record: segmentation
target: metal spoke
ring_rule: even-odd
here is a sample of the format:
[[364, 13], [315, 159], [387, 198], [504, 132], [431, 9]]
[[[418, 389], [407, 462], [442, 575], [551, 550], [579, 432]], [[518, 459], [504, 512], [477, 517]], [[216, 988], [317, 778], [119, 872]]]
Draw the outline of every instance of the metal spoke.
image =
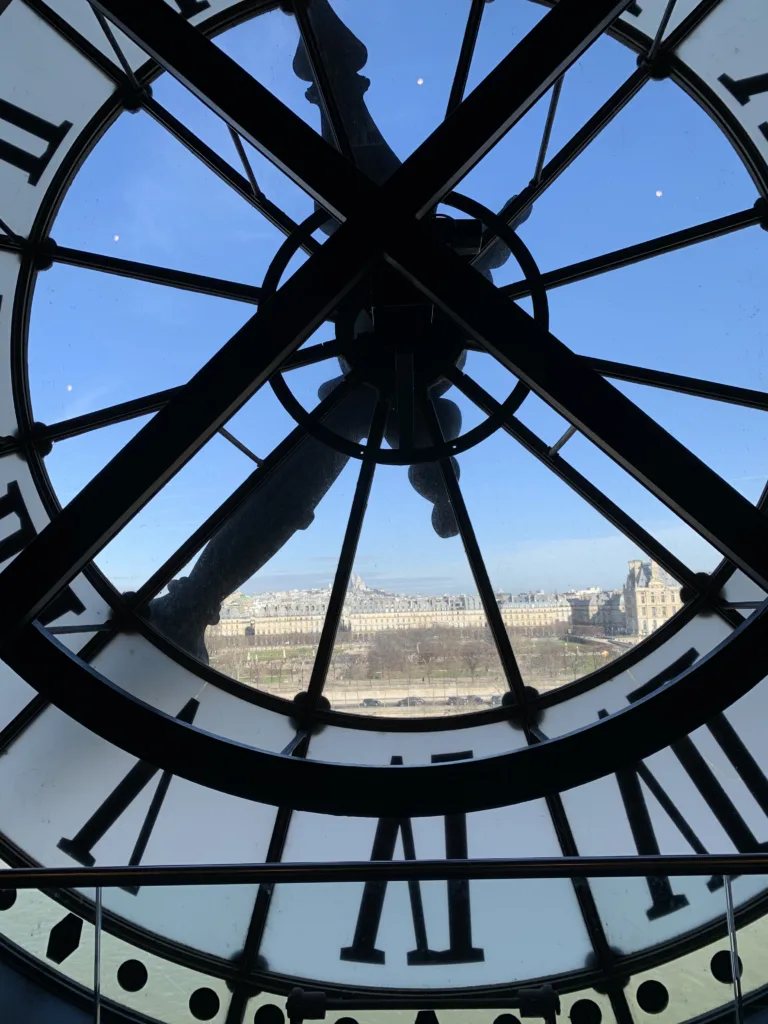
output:
[[301, 348], [287, 358], [281, 366], [279, 372], [283, 373], [318, 363], [341, 355], [341, 350], [336, 339]]
[[536, 165], [532, 181], [534, 184], [540, 181], [553, 126], [564, 78], [564, 75], [555, 82], [553, 87]]
[[422, 146], [410, 156], [382, 190], [385, 194], [391, 192], [398, 201], [394, 208], [421, 217], [431, 210], [490, 150], [524, 115], [629, 5], [625, 0], [591, 3], [588, 8], [560, 0], [547, 14], [471, 93], [449, 119], [443, 122]]
[[[439, 459], [438, 463], [443, 481], [457, 524], [473, 577], [510, 691], [514, 694], [516, 702], [522, 706], [526, 703], [525, 685], [513, 651], [508, 632], [504, 624], [486, 566], [466, 507], [452, 459]], [[421, 409], [432, 445], [443, 444], [444, 438], [435, 409], [425, 391], [421, 397]]]
[[[553, 472], [602, 516], [675, 578], [698, 593], [701, 586], [695, 573], [689, 568], [561, 456], [550, 454], [550, 447], [516, 417], [509, 415], [503, 420], [502, 427], [509, 435], [519, 441], [523, 447]], [[446, 376], [468, 398], [487, 414], [492, 414], [500, 410], [500, 403], [471, 378], [453, 367]]]
[[[543, 273], [539, 281], [548, 290], [574, 283], [693, 245], [764, 223], [768, 210], [763, 200], [759, 200], [755, 205], [742, 211], [674, 232], [634, 245], [615, 250], [606, 254]], [[502, 294], [514, 299], [531, 295], [531, 289], [527, 281], [519, 281], [499, 287]]]
[[583, 362], [606, 377], [649, 386], [756, 409], [768, 411], [768, 393], [746, 388], [739, 387], [627, 364], [584, 356]]
[[[4, 754], [12, 744], [23, 735], [26, 731], [51, 704], [42, 694], [36, 694], [0, 732], [0, 757]], [[102, 625], [94, 636], [90, 637], [77, 653], [78, 658], [86, 662], [90, 661], [103, 649], [116, 633], [115, 622], [109, 622]], [[54, 632], [54, 628], [48, 627], [48, 632]]]
[[661, 45], [660, 49], [665, 52], [672, 52], [683, 43], [710, 13], [720, 4], [723, 0], [701, 0], [698, 4], [683, 20]]
[[8, 237], [8, 239], [16, 241], [21, 241], [21, 236], [17, 235], [8, 225], [5, 221], [0, 218], [0, 228]]
[[[164, 588], [168, 583], [195, 555], [216, 532], [258, 488], [262, 486], [284, 461], [309, 435], [304, 426], [297, 426], [263, 461], [262, 465], [249, 476], [154, 573], [139, 589], [130, 603], [134, 609], [144, 606]], [[342, 383], [310, 413], [311, 420], [319, 422], [344, 399], [351, 389], [346, 383]]]
[[[254, 195], [249, 181], [185, 126], [150, 95], [149, 90], [141, 86], [137, 94], [129, 78], [107, 57], [42, 0], [24, 0], [25, 4], [52, 27], [117, 86], [127, 94], [195, 156], [277, 228], [287, 235], [292, 233], [297, 226], [290, 217], [262, 194]], [[311, 238], [302, 243], [302, 248], [308, 253], [316, 252], [320, 244]]]
[[263, 465], [264, 460], [255, 455], [252, 451], [229, 431], [222, 427], [218, 432], [234, 446], [259, 466]]
[[[243, 949], [238, 966], [239, 977], [233, 979], [233, 994], [224, 1024], [243, 1024], [245, 1011], [252, 994], [252, 974], [258, 965], [258, 958], [274, 891], [274, 883], [268, 882], [259, 884], [254, 903]], [[277, 810], [266, 856], [267, 862], [281, 862], [293, 813], [290, 807], [281, 806]], [[294, 738], [282, 751], [283, 755], [306, 758], [310, 737], [306, 731], [298, 730]]]
[[[258, 304], [261, 296], [261, 288], [251, 285], [124, 259], [57, 245], [49, 240], [42, 248], [43, 253], [57, 263], [101, 272], [144, 282], [172, 287], [187, 291], [254, 304]], [[27, 245], [24, 239], [9, 240], [0, 238], [0, 251], [23, 253]]]
[[[316, 329], [360, 278], [379, 251], [379, 232], [410, 235], [404, 215], [425, 213], [467, 172], [626, 6], [629, 0], [593, 0], [587, 17], [577, 0], [563, 0], [544, 18], [381, 189], [333, 150], [307, 125], [194, 28], [186, 24], [161, 0], [145, 0], [140, 12], [130, 0], [95, 0], [99, 8], [129, 36], [249, 141], [341, 220], [358, 213], [357, 222], [343, 225], [323, 246], [323, 258], [302, 266], [234, 337], [184, 386], [183, 393], [158, 412], [2, 573], [2, 587], [6, 598], [1, 630], [6, 637], [33, 618], [192, 456]], [[421, 226], [422, 243], [436, 252], [443, 249]], [[516, 306], [498, 297], [511, 312]]]
[[[644, 65], [636, 70], [574, 135], [541, 170], [538, 180], [529, 184], [500, 211], [499, 216], [510, 225], [520, 216], [543, 194], [600, 133], [624, 108], [650, 78], [650, 70]], [[488, 232], [481, 251], [471, 262], [478, 262], [497, 238], [492, 232]]]
[[469, 74], [486, 0], [471, 0], [470, 9], [455, 73], [451, 88], [446, 111], [446, 118], [458, 107], [463, 98]]
[[324, 56], [312, 24], [309, 5], [300, 1], [293, 4], [292, 8], [307, 57], [329, 130], [336, 149], [351, 163], [355, 163], [354, 155], [340, 109], [333, 88]]
[[113, 624], [109, 622], [94, 624], [81, 624], [62, 626], [51, 626], [47, 627], [49, 633], [53, 635], [61, 635], [91, 632], [101, 632], [113, 629]]
[[182, 388], [176, 387], [117, 404], [97, 411], [45, 426], [33, 434], [34, 442], [58, 441], [73, 437], [107, 426], [156, 412], [179, 394]]
[[517, 305], [506, 300], [484, 276], [472, 272], [447, 248], [432, 244], [418, 225], [401, 225], [396, 235], [387, 239], [387, 258], [414, 284], [513, 373], [719, 551], [731, 559], [757, 584], [768, 590], [768, 552], [765, 517], [706, 464], [596, 372]]
[[376, 465], [376, 458], [382, 442], [388, 411], [386, 404], [380, 400], [375, 410], [369, 433], [365, 456], [362, 462], [342, 547], [307, 692], [310, 709], [315, 707], [325, 684], [339, 627], [365, 515], [367, 508]]
[[[7, 636], [21, 620], [31, 621], [39, 612], [207, 441], [242, 406], [322, 322], [367, 268], [359, 253], [365, 252], [368, 225], [337, 232], [324, 246], [324, 260], [305, 263], [183, 388], [181, 393], [157, 413], [121, 451], [106, 465], [4, 570], [1, 583], [6, 595], [14, 595], [2, 628]], [[28, 562], [40, 568], [34, 577], [23, 565]]]
[[548, 455], [551, 457], [557, 454], [577, 431], [574, 426], [570, 426], [555, 443], [555, 444], [548, 449]]
[[664, 11], [658, 27], [657, 31], [647, 55], [648, 62], [652, 62], [655, 58], [658, 52], [662, 42], [663, 36], [677, 2], [677, 0], [669, 0]]
[[229, 132], [249, 181], [253, 194], [256, 199], [263, 198], [263, 193], [257, 183], [253, 169], [247, 155], [241, 139], [237, 132], [230, 126], [228, 126]]
[[[505, 206], [499, 215], [511, 224], [544, 193], [628, 103], [651, 77], [651, 63], [646, 60], [638, 68], [550, 161], [542, 168], [538, 180], [534, 180]], [[657, 50], [656, 59], [661, 55], [674, 52], [722, 0], [701, 0], [697, 7], [689, 13]], [[497, 240], [493, 232], [487, 232], [481, 252], [471, 261], [476, 262], [482, 258], [486, 251]]]
[[[283, 211], [261, 193], [254, 194], [251, 182], [199, 138], [152, 97], [147, 97], [143, 103], [143, 109], [223, 181], [254, 207], [271, 223], [287, 236], [298, 230], [298, 225]], [[311, 236], [302, 242], [301, 247], [308, 255], [317, 252], [322, 246]]]
[[132, 69], [115, 37], [109, 24], [101, 11], [92, 6], [93, 12], [108, 42], [119, 61], [126, 75], [135, 89], [141, 92], [141, 87]]

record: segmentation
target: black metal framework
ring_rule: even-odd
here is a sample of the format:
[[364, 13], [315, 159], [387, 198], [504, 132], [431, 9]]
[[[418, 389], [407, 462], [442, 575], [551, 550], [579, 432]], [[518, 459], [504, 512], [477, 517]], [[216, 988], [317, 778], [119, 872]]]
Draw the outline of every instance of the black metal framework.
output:
[[[410, 165], [413, 166], [413, 162], [410, 162]], [[481, 143], [481, 147], [482, 149], [482, 145], [487, 143]], [[454, 314], [456, 311], [457, 310], [453, 310]], [[410, 170], [411, 168], [412, 167], [407, 168]], [[474, 282], [475, 285], [478, 283]], [[396, 193], [396, 188], [395, 190], [395, 195]], [[475, 158], [472, 159], [476, 159], [476, 156]], [[344, 232], [339, 232], [342, 233]], [[425, 240], [420, 240], [423, 241]], [[440, 254], [443, 255], [445, 254]], [[606, 393], [608, 392], [603, 392]], [[241, 125], [240, 127], [242, 127]], [[339, 212], [338, 210], [337, 212]], [[475, 109], [476, 111], [476, 108]], [[400, 176], [401, 178], [401, 175]], [[422, 283], [423, 285], [423, 282]], [[268, 306], [268, 303], [267, 304]]]
[[[110, 62], [98, 51], [97, 51], [75, 33], [52, 12], [46, 6], [41, 0], [29, 0], [30, 4], [44, 17], [48, 20], [60, 31], [65, 35], [83, 52], [115, 80], [119, 82], [119, 70], [114, 66], [110, 66]], [[666, 58], [674, 61], [673, 52], [674, 46], [680, 42], [690, 28], [695, 25], [697, 18], [700, 18], [712, 4], [708, 4], [704, 3], [699, 5], [694, 14], [685, 21], [667, 42], [667, 47], [665, 53]], [[613, 103], [609, 113], [605, 107], [585, 128], [584, 132], [579, 133], [579, 146], [583, 147], [587, 134], [591, 139], [596, 129], [595, 124], [602, 118], [601, 124], [605, 124], [605, 118], [615, 116], [615, 114], [620, 107]], [[158, 109], [148, 92], [138, 98], [145, 104], [149, 104], [148, 108], [154, 117], [158, 113]], [[636, 42], [632, 37], [632, 32], [627, 33], [623, 28], [619, 34], [626, 43], [628, 34], [629, 40], [639, 51], [643, 52], [644, 42]], [[104, 579], [98, 579], [99, 574], [95, 573], [101, 590], [107, 592], [108, 597], [111, 597], [111, 589]], [[4, 450], [16, 449], [19, 445], [19, 441], [15, 439], [6, 439], [6, 444]], [[235, 12], [229, 12], [228, 17], [229, 21], [233, 21], [244, 16], [243, 10]], [[139, 75], [142, 81], [147, 81], [155, 72], [148, 68]], [[38, 465], [38, 478], [42, 484], [47, 483], [44, 471], [40, 465]], [[565, 699], [571, 691], [569, 687], [565, 687], [556, 697], [556, 699], [560, 698]], [[200, 145], [195, 148], [194, 140], [190, 147], [192, 151], [197, 153], [201, 158], [206, 159], [205, 155], [201, 156]], [[45, 488], [50, 505], [51, 503], [55, 509], [55, 500], [50, 493], [50, 487]], [[750, 397], [741, 395], [736, 398], [737, 401], [744, 401], [744, 404], [751, 404]], [[662, 638], [658, 634], [649, 641], [646, 641], [646, 650], [648, 644], [653, 645]], [[397, 728], [403, 727], [410, 728], [411, 723], [402, 723], [394, 722], [392, 727]], [[171, 126], [171, 130], [175, 132], [178, 136], [182, 131], [182, 127], [177, 124]], [[115, 419], [105, 419], [104, 422], [116, 422], [120, 411], [119, 409], [114, 409]], [[436, 723], [428, 722], [423, 724], [428, 728], [440, 726]], [[761, 398], [758, 392], [754, 396], [756, 406], [760, 402]], [[604, 674], [600, 672], [591, 677], [596, 681]], [[706, 382], [696, 382], [695, 386], [699, 387], [706, 386]], [[715, 397], [715, 395], [704, 391], [697, 391], [694, 393], [707, 393], [709, 397]], [[95, 426], [98, 421], [98, 414], [94, 414], [93, 421]], [[744, 220], [744, 227], [748, 223], [755, 223], [753, 219]], [[480, 713], [481, 716], [488, 714], [495, 718], [495, 712], [488, 713]], [[584, 681], [579, 681], [577, 684], [571, 684], [581, 688]], [[686, 86], [685, 76], [682, 76], [681, 83]], [[84, 257], [87, 262], [88, 254], [81, 254], [80, 259]], [[241, 287], [236, 285], [232, 287], [234, 291]], [[712, 390], [723, 386], [713, 385]], [[571, 147], [571, 158], [573, 158], [573, 147]], [[157, 396], [147, 396], [150, 400]], [[188, 137], [185, 144], [189, 144], [190, 141]], [[211, 160], [207, 159], [209, 166], [211, 166]], [[707, 598], [712, 599], [712, 594], [709, 594]], [[141, 400], [137, 400], [137, 405], [140, 405]], [[244, 9], [248, 5], [240, 5]], [[78, 426], [86, 427], [86, 423]], [[366, 723], [360, 723], [364, 728]], [[311, 237], [307, 242], [312, 243]], [[66, 433], [59, 436], [68, 436]], [[685, 390], [681, 385], [680, 390]], [[40, 237], [39, 231], [36, 237]], [[547, 699], [549, 703], [550, 694]], [[690, 87], [688, 91], [693, 91]], [[168, 112], [164, 112], [164, 117]], [[674, 67], [673, 69], [673, 78], [674, 76]], [[741, 142], [744, 140], [735, 140]], [[85, 262], [80, 265], [86, 265]], [[241, 192], [246, 190], [240, 189]], [[125, 411], [130, 412], [127, 408]], [[249, 6], [253, 7], [253, 3]], [[166, 118], [170, 118], [169, 114]], [[111, 603], [115, 603], [113, 599]], [[735, 391], [739, 389], [732, 389]], [[44, 231], [42, 237], [44, 237]]]
[[[41, 240], [45, 238], [45, 217], [38, 221], [41, 229], [35, 244], [12, 238], [0, 240], [0, 248], [21, 251], [29, 271], [30, 295], [34, 268], [48, 259], [179, 287], [257, 304], [261, 296], [259, 290], [251, 286], [151, 267], [56, 247]], [[731, 231], [766, 222], [764, 205], [716, 222], [637, 246], [546, 275], [543, 280], [544, 287], [555, 287], [665, 252]], [[722, 610], [722, 604], [710, 593], [705, 593], [689, 569], [653, 541], [651, 536], [644, 537], [641, 528], [614, 506], [590, 484], [564, 463], [560, 455], [550, 449], [546, 453], [547, 462], [573, 487], [625, 532], [682, 582], [686, 583], [700, 596], [685, 615], [689, 616], [706, 601]], [[29, 428], [23, 440], [9, 439], [3, 451], [14, 450], [20, 447], [32, 449], [32, 462], [38, 450], [51, 441], [90, 429], [107, 422], [117, 422], [130, 416], [142, 415], [159, 409], [181, 395], [176, 388], [171, 391], [137, 400], [78, 420], [45, 428], [35, 428], [28, 417]], [[590, 367], [608, 378], [632, 380], [756, 408], [766, 408], [766, 399], [762, 393], [660, 373], [642, 368], [602, 363], [592, 360]], [[145, 93], [137, 99], [151, 115], [167, 127], [248, 201], [264, 212], [273, 222], [287, 232], [293, 232], [297, 227], [270, 206], [252, 181], [225, 167], [217, 155], [209, 151], [169, 114], [157, 105], [149, 94]], [[573, 143], [566, 147], [567, 152], [558, 155], [547, 165], [537, 168], [537, 196], [561, 173], [597, 132], [631, 97], [649, 77], [647, 68], [640, 70], [609, 104], [602, 109]], [[386, 724], [388, 728], [418, 729], [427, 727], [452, 728], [511, 716], [507, 708], [471, 716], [472, 722], [428, 723], [416, 721]], [[237, 502], [231, 502], [215, 514], [216, 522], [208, 524], [206, 531], [199, 533], [183, 548], [188, 554], [199, 548], [236, 507]], [[501, 425], [544, 461], [544, 443], [523, 430], [516, 432], [510, 428], [515, 418], [511, 413]], [[649, 647], [661, 642], [682, 624], [682, 619], [655, 636], [635, 656], [641, 656]], [[531, 192], [504, 211], [511, 220], [531, 203]], [[157, 593], [159, 576], [142, 590], [141, 599], [145, 602]], [[564, 699], [574, 692], [574, 688], [566, 688], [558, 693], [544, 698], [545, 705]], [[319, 708], [315, 713], [316, 721], [339, 721], [339, 716]], [[577, 690], [593, 684], [610, 673], [603, 672], [573, 685]], [[473, 32], [472, 18], [479, 20], [480, 5], [474, 2], [464, 46]], [[316, 353], [317, 358], [328, 358], [338, 355], [332, 344]], [[371, 728], [375, 723], [358, 722], [345, 716], [344, 724], [354, 727]], [[183, 556], [178, 553], [173, 559], [176, 568], [165, 567], [163, 575], [170, 571], [172, 576], [183, 563], [178, 560]], [[489, 396], [479, 395], [475, 390], [474, 399], [479, 406], [489, 405]], [[142, 87], [154, 73], [138, 73], [138, 83]], [[318, 696], [322, 688], [318, 670], [313, 691], [314, 696]], [[310, 237], [305, 242], [307, 250], [316, 251], [319, 247]], [[29, 0], [31, 6], [41, 12], [45, 6], [39, 0]], [[673, 46], [663, 51], [666, 58], [674, 63]], [[302, 352], [295, 352], [293, 365], [301, 365]], [[141, 601], [128, 602], [128, 611], [141, 607]], [[45, 484], [45, 475], [40, 462], [38, 481]], [[123, 609], [127, 606], [112, 594], [115, 605]], [[116, 630], [125, 619], [116, 619], [112, 627]], [[49, 222], [52, 216], [55, 202], [46, 213]], [[515, 292], [512, 284], [509, 294], [524, 295], [525, 291]], [[207, 672], [208, 677], [222, 681], [215, 673]], [[459, 75], [458, 71], [454, 89], [459, 90]], [[456, 371], [456, 384], [461, 380], [460, 371]], [[471, 388], [472, 383], [463, 380], [464, 387]], [[556, 81], [555, 89], [563, 81], [560, 76]], [[43, 706], [39, 697], [36, 712]], [[99, 639], [102, 644], [110, 638], [106, 636]], [[105, 58], [98, 54], [101, 63], [105, 64]], [[50, 14], [49, 20], [54, 21], [56, 15]], [[329, 616], [326, 625], [330, 635]], [[120, 80], [110, 71], [115, 81]], [[534, 702], [538, 707], [541, 698]]]

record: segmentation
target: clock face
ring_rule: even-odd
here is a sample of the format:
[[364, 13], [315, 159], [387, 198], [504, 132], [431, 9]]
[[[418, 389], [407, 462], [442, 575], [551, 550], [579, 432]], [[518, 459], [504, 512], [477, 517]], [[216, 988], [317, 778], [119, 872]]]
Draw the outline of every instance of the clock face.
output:
[[[8, 866], [299, 862], [757, 851], [768, 838], [768, 755], [764, 752], [761, 611], [768, 583], [762, 510], [765, 395], [762, 364], [768, 126], [767, 12], [757, 0], [643, 0], [586, 14], [577, 4], [366, 5], [315, 0], [294, 15], [262, 2], [154, 1], [138, 13], [119, 0], [0, 0], [0, 554], [3, 621], [0, 697], [0, 854]], [[501, 987], [553, 979], [572, 1024], [684, 1021], [724, 1006], [733, 992], [722, 877], [675, 877], [149, 887], [104, 890], [103, 994], [155, 1020], [280, 1023], [294, 983], [341, 993], [428, 992], [439, 1008], [465, 988], [499, 996]], [[0, 928], [11, 955], [32, 958], [81, 989], [92, 984], [93, 889], [0, 895]], [[733, 880], [744, 993], [761, 989], [766, 881], [758, 875]]]

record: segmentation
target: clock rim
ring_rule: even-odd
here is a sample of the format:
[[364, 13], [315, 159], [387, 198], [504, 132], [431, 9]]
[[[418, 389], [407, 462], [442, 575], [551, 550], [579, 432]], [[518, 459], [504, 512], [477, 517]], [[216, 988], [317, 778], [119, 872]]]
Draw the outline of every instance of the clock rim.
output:
[[[599, 670], [554, 691], [552, 699], [540, 698], [531, 707], [551, 706], [590, 689], [628, 667], [657, 647], [661, 646], [695, 615], [698, 609], [698, 602], [691, 602], [688, 606], [648, 638], [614, 663], [610, 672], [606, 669]], [[50, 209], [45, 226], [50, 227], [72, 179], [87, 156], [122, 110], [111, 99], [97, 112], [70, 149], [62, 165], [58, 170], [38, 210], [32, 230], [31, 237], [39, 227], [41, 213], [57, 183], [62, 169], [67, 168], [60, 183], [60, 193], [56, 196]], [[690, 89], [672, 75], [675, 84], [682, 88], [713, 118], [732, 144], [758, 186], [759, 193], [764, 197], [768, 194], [768, 176], [765, 172], [765, 161], [757, 154], [760, 175], [759, 184], [750, 168], [749, 153], [757, 151], [739, 123], [716, 96], [702, 82], [696, 83], [696, 76], [686, 68]], [[388, 731], [428, 731], [432, 728], [454, 729], [472, 726], [503, 719], [506, 715], [496, 710], [463, 714], [443, 725], [444, 720], [422, 719], [401, 720], [391, 719], [371, 719], [339, 712], [325, 712], [318, 715], [318, 719], [349, 728], [384, 728]], [[214, 34], [267, 11], [277, 8], [278, 3], [256, 0], [244, 0], [244, 2], [203, 22], [199, 27]], [[680, 956], [683, 952], [682, 943], [708, 931], [713, 926], [704, 925], [696, 930], [628, 958], [627, 962], [637, 960], [645, 966], [670, 962], [670, 958], [663, 955], [668, 948]], [[36, 456], [30, 460], [30, 470], [39, 493], [49, 515], [55, 514], [59, 506], [41, 457]], [[190, 656], [178, 657], [182, 652], [171, 643], [163, 638], [148, 624], [142, 622], [141, 632], [157, 646], [171, 648], [175, 653], [168, 652], [170, 656], [183, 663], [188, 659], [189, 665], [199, 676], [206, 667]], [[639, 52], [648, 37], [627, 25], [620, 30], [611, 30], [608, 34]], [[118, 592], [92, 562], [85, 574], [104, 598], [114, 607], [106, 594], [102, 592], [102, 585], [106, 587], [112, 597], [119, 597]], [[229, 689], [242, 699], [246, 697], [243, 686], [212, 670], [208, 670], [216, 677], [210, 680], [223, 689]], [[35, 275], [33, 271], [23, 318], [25, 341], [34, 290]], [[743, 135], [744, 153], [735, 143], [731, 133], [722, 127], [721, 120], [725, 122], [731, 121], [737, 135]], [[715, 109], [720, 106], [723, 117], [719, 120], [714, 117], [712, 104], [701, 101], [696, 93], [697, 87], [701, 95], [711, 94]], [[737, 919], [745, 914], [749, 906], [765, 903], [768, 898], [767, 894], [755, 898], [737, 911]], [[279, 698], [273, 698], [280, 706], [272, 708], [286, 714], [290, 713], [290, 704]], [[14, 299], [12, 335], [15, 345], [18, 289]], [[42, 488], [35, 475], [33, 465], [36, 460], [40, 462]], [[716, 572], [729, 568], [728, 574], [722, 582], [731, 576], [734, 570], [723, 560]], [[323, 987], [336, 991], [344, 990], [346, 986], [334, 985], [322, 982]], [[46, 504], [46, 487], [56, 507], [52, 511]], [[142, 82], [142, 73], [152, 74], [148, 63], [136, 74]], [[271, 982], [278, 976], [265, 972], [263, 977]], [[705, 936], [702, 941], [691, 948], [699, 948], [710, 939]], [[505, 986], [483, 986], [482, 989], [497, 990]], [[19, 271], [19, 283], [24, 271], [25, 257]], [[59, 974], [50, 969], [60, 985], [62, 980]], [[436, 990], [435, 996], [442, 990], [455, 995], [455, 989]], [[634, 45], [627, 42], [629, 37], [636, 37]], [[225, 686], [223, 682], [234, 683], [232, 688]], [[172, 959], [165, 950], [161, 955]], [[257, 978], [261, 976], [257, 971], [251, 976]], [[147, 935], [157, 937], [155, 933], [147, 931]], [[105, 918], [118, 916], [105, 913]], [[387, 989], [392, 992], [410, 990]], [[45, 971], [45, 964], [39, 964], [41, 969]], [[761, 914], [756, 911], [753, 916], [757, 917]], [[379, 994], [380, 989], [370, 989]], [[106, 112], [106, 106], [114, 109]], [[27, 373], [24, 366], [23, 377]], [[136, 931], [144, 931], [136, 926]], [[654, 960], [654, 950], [658, 955]], [[639, 965], [635, 970], [643, 969]], [[148, 80], [153, 80], [155, 73]], [[355, 722], [356, 717], [362, 721]], [[551, 6], [550, 0], [545, 1]]]
[[[34, 421], [27, 369], [29, 325], [38, 270], [35, 266], [35, 247], [47, 238], [70, 185], [88, 155], [124, 110], [117, 89], [94, 115], [71, 146], [40, 203], [29, 236], [31, 243], [21, 255], [11, 321], [11, 384], [19, 432], [28, 433]], [[669, 78], [705, 111], [727, 138], [764, 199], [768, 198], [768, 159], [764, 159], [736, 117], [703, 81], [674, 54], [669, 60]], [[673, 637], [677, 631], [706, 606], [701, 598], [692, 600], [671, 619], [609, 665], [531, 699], [530, 708], [534, 712], [555, 706], [590, 690], [637, 663]], [[463, 711], [451, 717], [413, 717], [405, 718], [364, 716], [350, 711], [316, 710], [315, 721], [363, 731], [419, 732], [446, 731], [508, 720], [509, 714], [505, 707]], [[157, 648], [203, 680], [245, 701], [291, 718], [295, 711], [292, 701], [251, 688], [209, 667], [165, 638], [143, 616], [135, 615], [130, 626]], [[195, 27], [211, 37], [279, 7], [278, 0], [243, 0], [201, 22]], [[52, 519], [62, 509], [40, 452], [31, 445], [25, 455], [31, 477], [47, 515]], [[82, 572], [117, 618], [125, 611], [123, 596], [93, 561]], [[641, 55], [647, 49], [649, 38], [633, 25], [616, 23], [606, 34]], [[142, 88], [158, 78], [163, 71], [150, 58], [135, 73]], [[67, 25], [40, 0], [26, 0], [33, 12], [57, 29], [56, 22]], [[723, 558], [713, 573], [723, 587], [736, 569]], [[534, 0], [538, 5], [551, 8], [556, 0]], [[768, 505], [767, 493], [761, 507]], [[709, 13], [717, 4], [712, 0]]]

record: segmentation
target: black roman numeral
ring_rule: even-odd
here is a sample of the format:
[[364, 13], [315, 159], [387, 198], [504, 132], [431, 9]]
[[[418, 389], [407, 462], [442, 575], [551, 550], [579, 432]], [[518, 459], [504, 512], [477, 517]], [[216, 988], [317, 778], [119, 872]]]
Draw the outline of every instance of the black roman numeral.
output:
[[[7, 487], [6, 494], [0, 498], [0, 522], [12, 516], [18, 517], [18, 525], [14, 531], [0, 541], [0, 564], [10, 558], [15, 556], [35, 538], [36, 532], [17, 481], [10, 481]], [[85, 610], [85, 606], [70, 587], [67, 587], [46, 607], [39, 617], [41, 624], [46, 625], [70, 611], [81, 615]]]
[[[707, 853], [707, 850], [678, 807], [648, 767], [643, 762], [616, 772], [617, 782], [638, 853], [644, 855], [660, 854], [660, 850], [643, 789], [643, 784], [695, 853]], [[692, 739], [687, 736], [674, 742], [670, 748], [736, 849], [744, 854], [765, 849], [767, 844], [759, 842]], [[768, 818], [768, 779], [725, 716], [720, 714], [707, 724], [707, 728], [762, 811]], [[670, 914], [686, 906], [689, 902], [684, 895], [674, 893], [670, 879], [665, 876], [647, 878], [652, 903], [646, 912], [651, 920]], [[691, 666], [698, 659], [698, 652], [691, 648], [660, 674], [627, 696], [630, 703], [640, 700]], [[721, 876], [712, 876], [707, 884], [711, 892], [723, 885]], [[606, 717], [608, 712], [600, 711], [598, 717]]]
[[768, 73], [735, 80], [726, 74], [719, 76], [718, 81], [725, 86], [741, 105], [748, 104], [753, 96], [768, 92]]
[[[479, 962], [484, 960], [484, 950], [472, 946], [470, 892], [468, 880], [448, 880], [447, 884], [449, 947], [444, 950], [431, 950], [428, 940], [420, 882], [407, 882], [416, 947], [407, 954], [408, 965], [429, 965]], [[365, 882], [352, 945], [341, 949], [340, 956], [342, 960], [376, 964], [385, 964], [385, 951], [375, 948], [388, 884], [384, 881]], [[401, 833], [405, 860], [416, 860], [412, 823], [409, 818], [383, 818], [378, 821], [370, 859], [393, 861], [397, 839]], [[447, 859], [468, 859], [466, 814], [445, 815], [445, 846]], [[432, 763], [472, 758], [473, 754], [469, 752], [432, 755]], [[402, 757], [395, 756], [390, 760], [393, 765], [403, 764]]]
[[19, 521], [18, 527], [11, 533], [0, 541], [0, 563], [16, 555], [35, 538], [36, 532], [25, 504], [17, 481], [10, 481], [7, 487], [6, 494], [0, 498], [0, 521], [15, 515]]
[[[93, 866], [96, 862], [91, 850], [116, 822], [160, 770], [144, 761], [138, 761], [117, 786], [102, 803], [72, 839], [62, 838], [57, 846], [83, 866]], [[172, 778], [171, 772], [163, 771], [159, 782], [128, 863], [130, 867], [140, 863], [160, 812]], [[191, 724], [194, 720], [200, 702], [193, 698], [188, 701], [176, 717], [180, 721]], [[139, 890], [139, 886], [129, 886], [125, 890], [135, 895]]]
[[72, 122], [64, 121], [56, 125], [25, 110], [5, 100], [0, 99], [0, 119], [38, 137], [47, 144], [44, 154], [37, 156], [0, 138], [0, 159], [15, 166], [28, 174], [28, 182], [32, 185], [36, 185], [62, 141], [72, 127]]
[[173, 0], [182, 16], [187, 19], [209, 8], [210, 4], [209, 0]]
[[[741, 105], [747, 105], [753, 96], [768, 92], [768, 73], [766, 73], [735, 80], [726, 74], [719, 76], [718, 81], [725, 86]], [[763, 121], [758, 127], [762, 134], [768, 139], [768, 121]]]

